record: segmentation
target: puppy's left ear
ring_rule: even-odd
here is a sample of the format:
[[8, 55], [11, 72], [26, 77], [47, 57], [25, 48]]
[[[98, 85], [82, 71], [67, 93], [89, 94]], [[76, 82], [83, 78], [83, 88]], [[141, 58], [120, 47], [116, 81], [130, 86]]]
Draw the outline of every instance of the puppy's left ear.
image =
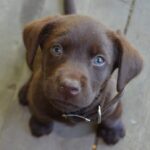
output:
[[141, 56], [137, 50], [132, 46], [122, 34], [120, 31], [115, 32], [111, 33], [112, 39], [113, 37], [114, 46], [117, 52], [116, 51], [117, 55], [116, 66], [118, 69], [117, 89], [118, 92], [123, 90], [128, 83], [130, 81], [141, 72], [143, 65], [143, 60]]

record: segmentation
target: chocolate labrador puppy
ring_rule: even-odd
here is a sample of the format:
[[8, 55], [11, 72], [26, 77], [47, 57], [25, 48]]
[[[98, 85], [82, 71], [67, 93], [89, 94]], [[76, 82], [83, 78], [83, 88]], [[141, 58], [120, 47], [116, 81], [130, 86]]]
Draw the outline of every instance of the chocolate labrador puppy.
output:
[[[28, 103], [32, 116], [29, 123], [32, 134], [37, 137], [48, 134], [52, 131], [53, 125], [53, 120], [57, 120], [65, 122], [77, 123], [84, 120], [94, 122], [101, 121], [98, 125], [98, 135], [108, 144], [114, 144], [119, 141], [120, 138], [124, 137], [125, 133], [124, 127], [121, 118], [122, 111], [121, 94], [126, 85], [137, 75], [140, 73], [143, 63], [141, 56], [138, 52], [127, 40], [120, 32], [115, 32], [109, 29], [96, 20], [92, 19], [91, 17], [73, 14], [75, 9], [72, 7], [74, 6], [71, 0], [65, 2], [66, 10], [67, 15], [53, 16], [34, 21], [25, 26], [23, 33], [23, 38], [25, 46], [27, 50], [27, 63], [32, 73], [32, 75], [28, 82], [20, 89], [19, 97], [21, 104], [27, 105]], [[117, 76], [113, 75], [113, 71], [118, 70]]]

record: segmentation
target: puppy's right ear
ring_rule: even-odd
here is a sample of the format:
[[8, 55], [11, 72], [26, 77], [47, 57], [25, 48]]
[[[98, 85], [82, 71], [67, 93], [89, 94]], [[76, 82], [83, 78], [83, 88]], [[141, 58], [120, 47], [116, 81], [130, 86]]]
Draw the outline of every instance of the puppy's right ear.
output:
[[26, 25], [23, 31], [23, 38], [24, 44], [27, 50], [26, 55], [27, 63], [30, 69], [32, 70], [33, 68], [33, 64], [37, 49], [38, 49], [40, 42], [40, 36], [44, 27], [52, 22], [52, 21], [54, 17], [48, 17], [46, 18], [34, 21]]

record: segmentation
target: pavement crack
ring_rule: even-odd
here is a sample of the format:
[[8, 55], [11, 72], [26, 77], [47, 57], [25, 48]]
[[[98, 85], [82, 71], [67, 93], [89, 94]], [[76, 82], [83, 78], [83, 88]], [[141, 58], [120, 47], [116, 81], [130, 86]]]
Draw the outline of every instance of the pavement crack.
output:
[[124, 30], [124, 34], [126, 35], [128, 31], [128, 30], [131, 20], [135, 6], [136, 0], [132, 0], [130, 7], [129, 12], [126, 23]]

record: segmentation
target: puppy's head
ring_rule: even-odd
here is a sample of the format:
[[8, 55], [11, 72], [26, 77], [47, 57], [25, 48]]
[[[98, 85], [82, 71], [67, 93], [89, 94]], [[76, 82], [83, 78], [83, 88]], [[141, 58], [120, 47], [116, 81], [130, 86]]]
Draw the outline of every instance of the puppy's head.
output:
[[108, 29], [96, 21], [88, 17], [76, 15], [70, 15], [66, 16], [49, 17], [41, 20], [35, 21], [25, 27], [24, 32], [24, 42], [27, 49], [27, 63], [32, 70], [35, 55], [39, 46], [42, 53], [41, 69], [42, 81], [42, 88], [45, 95], [51, 104], [61, 110], [67, 112], [76, 110], [90, 105], [101, 89], [105, 86], [106, 82], [110, 77], [113, 71], [117, 68], [119, 69], [117, 87], [117, 91], [122, 91], [128, 82], [133, 78], [141, 71], [142, 65], [142, 59], [138, 53], [120, 33], [116, 33]]

